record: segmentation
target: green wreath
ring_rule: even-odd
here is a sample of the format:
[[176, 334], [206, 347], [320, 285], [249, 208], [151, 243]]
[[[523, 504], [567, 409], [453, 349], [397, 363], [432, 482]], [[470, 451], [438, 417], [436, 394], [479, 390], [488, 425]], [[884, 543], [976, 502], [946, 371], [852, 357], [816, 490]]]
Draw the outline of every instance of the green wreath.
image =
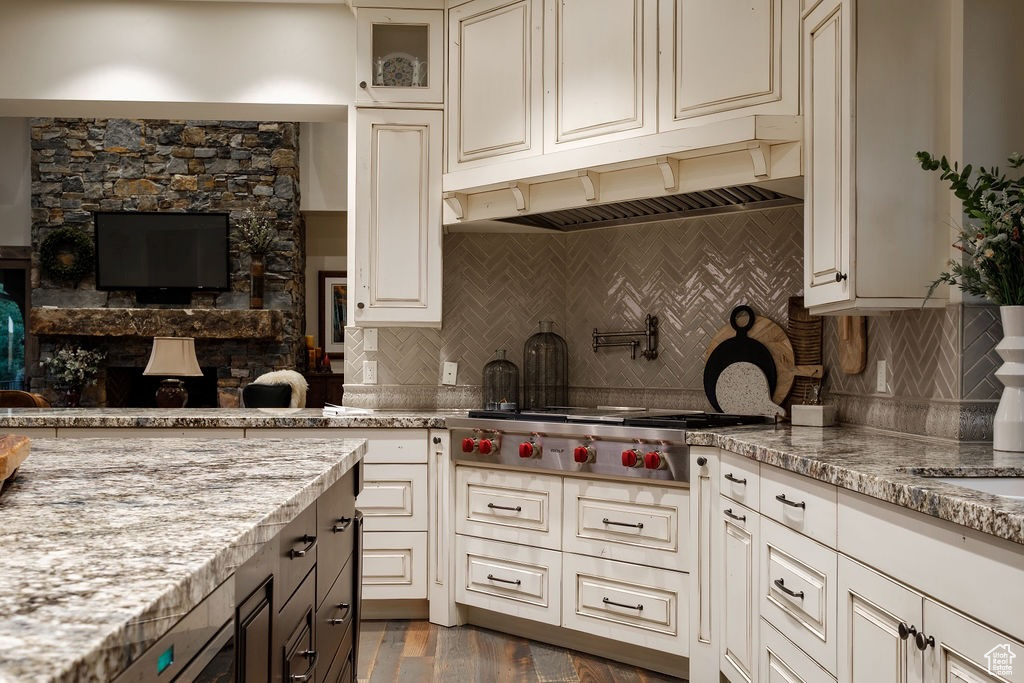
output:
[[40, 265], [45, 273], [55, 279], [78, 282], [93, 271], [94, 245], [92, 237], [81, 229], [65, 227], [51, 232], [43, 241], [40, 247]]

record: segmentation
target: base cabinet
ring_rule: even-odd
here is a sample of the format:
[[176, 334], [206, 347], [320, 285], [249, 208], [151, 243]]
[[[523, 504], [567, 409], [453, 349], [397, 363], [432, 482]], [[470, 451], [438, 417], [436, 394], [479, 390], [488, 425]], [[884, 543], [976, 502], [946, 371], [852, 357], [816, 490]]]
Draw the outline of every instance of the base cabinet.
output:
[[722, 496], [719, 533], [723, 536], [721, 571], [724, 584], [721, 594], [720, 663], [722, 675], [732, 683], [749, 682], [756, 679], [759, 627], [758, 609], [759, 541], [760, 515]]

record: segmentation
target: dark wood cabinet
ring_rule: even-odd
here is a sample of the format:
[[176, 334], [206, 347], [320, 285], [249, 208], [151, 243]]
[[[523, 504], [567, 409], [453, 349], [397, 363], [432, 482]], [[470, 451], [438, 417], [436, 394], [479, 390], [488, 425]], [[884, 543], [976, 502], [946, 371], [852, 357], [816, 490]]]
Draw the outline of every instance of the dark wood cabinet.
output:
[[306, 407], [311, 408], [323, 408], [326, 403], [341, 405], [343, 395], [344, 375], [336, 373], [305, 373], [304, 376], [308, 383]]
[[273, 644], [271, 640], [273, 616], [272, 598], [273, 594], [273, 578], [269, 576], [263, 584], [238, 606], [237, 615], [237, 681], [269, 681], [271, 677]]

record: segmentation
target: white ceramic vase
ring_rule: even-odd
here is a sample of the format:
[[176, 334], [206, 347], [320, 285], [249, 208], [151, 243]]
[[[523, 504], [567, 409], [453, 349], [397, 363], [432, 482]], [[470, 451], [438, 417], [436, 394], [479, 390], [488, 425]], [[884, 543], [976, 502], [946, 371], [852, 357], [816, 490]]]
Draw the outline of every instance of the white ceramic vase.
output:
[[1024, 306], [1000, 306], [1000, 312], [1003, 329], [1003, 337], [996, 347], [997, 354], [1005, 361], [995, 374], [1004, 386], [994, 421], [993, 430], [993, 447], [994, 451], [1024, 452]]

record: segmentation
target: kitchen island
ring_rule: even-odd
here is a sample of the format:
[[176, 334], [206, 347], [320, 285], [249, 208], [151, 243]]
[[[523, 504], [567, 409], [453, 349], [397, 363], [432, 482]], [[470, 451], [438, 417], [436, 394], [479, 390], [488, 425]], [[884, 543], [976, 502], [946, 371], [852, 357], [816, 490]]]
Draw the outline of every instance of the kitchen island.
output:
[[355, 439], [137, 440], [85, 439], [32, 439], [30, 454], [0, 499], [3, 533], [0, 544], [0, 681], [110, 680], [219, 585], [361, 460], [366, 442]]

